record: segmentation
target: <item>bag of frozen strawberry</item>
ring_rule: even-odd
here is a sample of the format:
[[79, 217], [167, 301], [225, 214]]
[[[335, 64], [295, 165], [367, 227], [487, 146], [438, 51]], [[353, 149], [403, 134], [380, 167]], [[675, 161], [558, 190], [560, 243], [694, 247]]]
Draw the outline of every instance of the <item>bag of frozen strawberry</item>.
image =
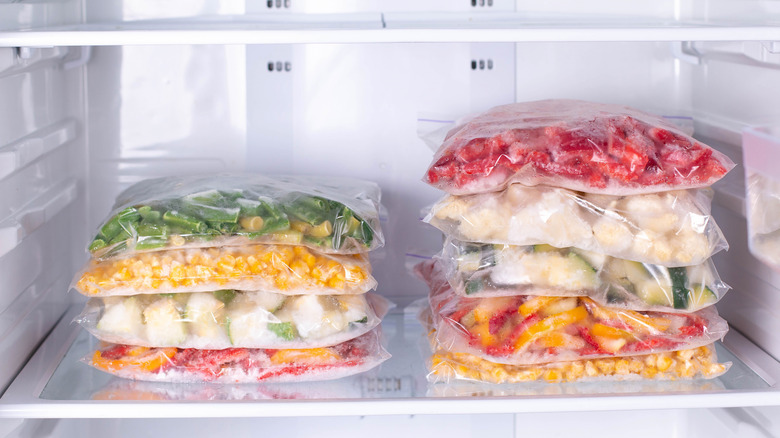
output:
[[479, 193], [500, 190], [514, 181], [528, 186], [545, 185], [598, 194], [625, 195], [704, 187], [713, 184], [734, 167], [734, 163], [725, 155], [694, 139], [662, 118], [623, 106], [573, 100], [545, 100], [498, 106], [451, 130], [439, 148], [424, 178], [425, 182], [454, 195]]

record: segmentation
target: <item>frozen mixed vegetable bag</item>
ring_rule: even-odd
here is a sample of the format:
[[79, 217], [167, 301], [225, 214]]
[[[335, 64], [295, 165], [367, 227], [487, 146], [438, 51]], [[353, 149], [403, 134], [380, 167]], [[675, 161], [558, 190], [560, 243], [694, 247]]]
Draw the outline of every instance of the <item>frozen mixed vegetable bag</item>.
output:
[[710, 213], [712, 191], [708, 189], [674, 191], [630, 196], [616, 196], [588, 194], [560, 188], [544, 187], [527, 187], [520, 184], [513, 184], [501, 192], [461, 196], [447, 195], [433, 206], [425, 220], [448, 235], [463, 241], [519, 245], [547, 244], [560, 248], [573, 247], [614, 257], [670, 267], [700, 265], [715, 253], [729, 246]]
[[455, 294], [437, 263], [432, 260], [417, 265], [417, 272], [428, 284], [431, 292], [429, 296], [437, 342], [446, 350], [459, 353], [469, 353], [496, 363], [522, 365], [657, 353], [696, 348], [723, 338], [728, 330], [726, 322], [718, 316], [714, 306], [692, 313], [641, 312], [600, 306], [588, 297], [556, 297], [523, 295], [491, 298], [465, 298]]
[[378, 326], [389, 307], [389, 302], [380, 296], [373, 294], [351, 295], [287, 295], [258, 291], [221, 290], [212, 292], [121, 296], [90, 299], [85, 308], [76, 320], [98, 339], [106, 342], [153, 347], [168, 347], [210, 349], [239, 348], [307, 348], [331, 346], [359, 336]]
[[256, 243], [302, 245], [327, 253], [350, 254], [365, 252], [383, 246], [383, 238], [379, 224], [380, 190], [376, 183], [339, 177], [288, 176], [270, 177], [248, 174], [218, 174], [205, 176], [179, 176], [146, 180], [132, 186], [119, 195], [114, 210], [99, 229], [88, 248], [93, 257], [103, 259], [116, 256], [175, 248], [191, 248], [232, 246]]
[[498, 106], [451, 130], [435, 155], [424, 179], [428, 184], [452, 194], [461, 195], [499, 190], [516, 181], [528, 186], [543, 185], [567, 188], [584, 192], [617, 195], [624, 195], [703, 187], [710, 185], [725, 175], [735, 165], [728, 157], [680, 131], [662, 118], [623, 106], [573, 100], [545, 100]]
[[730, 288], [720, 279], [714, 265], [710, 259], [699, 265], [672, 268], [617, 258], [575, 248], [558, 248], [545, 244], [521, 246], [464, 242], [451, 238], [446, 240], [441, 254], [437, 257], [451, 286], [459, 295], [477, 298], [518, 295], [575, 296], [588, 296], [600, 304], [634, 310], [649, 310], [679, 312], [692, 312], [716, 303]]

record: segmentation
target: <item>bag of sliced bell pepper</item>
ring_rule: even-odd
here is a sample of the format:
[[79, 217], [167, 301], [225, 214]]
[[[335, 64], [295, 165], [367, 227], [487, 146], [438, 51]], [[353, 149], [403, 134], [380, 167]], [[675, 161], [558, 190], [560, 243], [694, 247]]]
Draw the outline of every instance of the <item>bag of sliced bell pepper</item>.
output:
[[519, 245], [549, 244], [559, 248], [574, 247], [619, 258], [671, 267], [697, 265], [703, 263], [715, 253], [729, 246], [710, 213], [712, 193], [711, 189], [687, 190], [628, 196], [592, 195], [554, 187], [527, 187], [516, 183], [500, 192], [461, 196], [446, 196], [434, 205], [424, 220], [450, 236], [465, 241]]
[[514, 181], [528, 186], [543, 185], [561, 187], [584, 192], [617, 195], [648, 193], [709, 186], [725, 175], [735, 165], [728, 157], [680, 131], [662, 118], [623, 106], [573, 100], [544, 100], [497, 106], [451, 130], [435, 155], [424, 179], [428, 184], [452, 194], [461, 195], [501, 190]]
[[131, 254], [175, 248], [199, 248], [243, 245], [253, 243], [303, 245], [324, 253], [351, 254], [369, 251], [383, 245], [383, 237], [379, 223], [380, 189], [375, 183], [338, 177], [292, 176], [269, 177], [250, 174], [214, 174], [216, 175], [167, 177], [143, 181], [132, 186], [119, 195], [114, 210], [100, 226], [88, 249], [93, 257], [103, 259]]
[[224, 289], [249, 290], [262, 290], [290, 295], [311, 294], [327, 295], [360, 294], [372, 289], [376, 286], [367, 254], [342, 255], [318, 253], [303, 246], [254, 244], [246, 246], [180, 249], [140, 253], [129, 257], [102, 260], [90, 259], [82, 270], [75, 276], [71, 286], [86, 296], [104, 296], [196, 292], [206, 292]]
[[377, 328], [357, 338], [329, 347], [305, 349], [263, 349], [233, 348], [218, 350], [184, 349], [169, 347], [154, 348], [119, 344], [104, 344], [89, 356], [81, 360], [98, 369], [119, 377], [137, 380], [181, 383], [198, 382], [235, 383], [268, 382], [297, 382], [335, 379], [363, 372], [376, 367], [390, 357], [382, 345], [380, 332]]
[[374, 294], [348, 295], [284, 295], [269, 292], [222, 290], [210, 292], [121, 296], [90, 299], [85, 308], [76, 320], [97, 338], [105, 342], [152, 347], [168, 347], [210, 349], [241, 348], [309, 348], [335, 345], [364, 334], [379, 325], [390, 304], [386, 299]]
[[433, 260], [417, 264], [416, 271], [427, 282], [430, 289], [429, 296], [437, 342], [447, 351], [472, 354], [493, 362], [514, 365], [522, 365], [657, 353], [696, 348], [723, 338], [728, 330], [727, 323], [719, 317], [714, 306], [692, 313], [641, 312], [601, 306], [588, 297], [558, 297], [522, 295], [490, 298], [465, 298], [456, 294], [447, 281], [439, 264]]
[[648, 310], [672, 312], [693, 312], [716, 303], [730, 289], [719, 277], [714, 265], [710, 259], [699, 265], [672, 268], [617, 258], [575, 248], [558, 248], [545, 244], [521, 246], [464, 242], [449, 238], [438, 258], [450, 284], [458, 295], [476, 298], [521, 295], [568, 296], [588, 296], [600, 304], [633, 310]]

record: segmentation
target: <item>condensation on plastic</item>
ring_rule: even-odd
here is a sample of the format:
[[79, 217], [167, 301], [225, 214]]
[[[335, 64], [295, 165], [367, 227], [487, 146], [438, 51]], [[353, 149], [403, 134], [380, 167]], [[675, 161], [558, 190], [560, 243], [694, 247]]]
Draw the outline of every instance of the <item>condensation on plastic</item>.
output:
[[379, 219], [381, 191], [377, 184], [366, 181], [339, 177], [285, 176], [268, 177], [254, 174], [216, 174], [204, 176], [168, 177], [142, 181], [132, 186], [119, 195], [113, 211], [99, 227], [88, 249], [94, 257], [103, 259], [136, 253], [178, 248], [198, 248], [242, 245], [256, 243], [302, 245], [327, 253], [350, 254], [365, 252], [382, 246], [384, 242]]
[[559, 248], [574, 247], [619, 258], [671, 267], [699, 265], [718, 251], [729, 248], [725, 238], [710, 213], [712, 193], [710, 189], [686, 190], [630, 196], [617, 196], [586, 194], [560, 188], [542, 187], [527, 187], [517, 183], [500, 192], [462, 196], [446, 196], [434, 205], [424, 220], [450, 236], [465, 241], [519, 245], [549, 244]]
[[179, 249], [137, 254], [131, 257], [103, 260], [90, 259], [84, 268], [74, 278], [71, 287], [88, 296], [105, 296], [214, 291], [222, 289], [251, 290], [260, 290], [291, 295], [307, 294], [328, 295], [357, 294], [366, 292], [376, 287], [376, 281], [371, 275], [371, 267], [367, 254], [342, 255], [334, 254], [321, 254], [302, 246], [274, 245], [250, 245], [237, 247]]
[[497, 363], [520, 365], [656, 353], [695, 348], [723, 338], [728, 330], [727, 322], [719, 317], [714, 306], [692, 313], [641, 312], [600, 306], [587, 297], [551, 297], [522, 295], [507, 297], [483, 298], [464, 298], [455, 293], [445, 278], [442, 269], [437, 263], [431, 261], [418, 264], [417, 272], [428, 284], [431, 291], [429, 296], [437, 342], [447, 351], [472, 354]]
[[335, 345], [357, 337], [377, 327], [390, 306], [390, 302], [376, 294], [332, 296], [302, 295], [289, 296], [265, 292], [221, 291], [217, 293], [202, 292], [165, 295], [141, 295], [126, 297], [92, 298], [75, 320], [96, 337], [105, 342], [153, 347], [168, 347], [210, 349], [239, 348], [311, 348]]
[[723, 154], [697, 141], [661, 118], [622, 106], [572, 100], [546, 100], [498, 106], [451, 130], [435, 155], [423, 181], [451, 194], [469, 194], [501, 190], [514, 181], [528, 186], [543, 185], [568, 188], [591, 193], [625, 195], [704, 187], [713, 184], [734, 167], [734, 163]]
[[87, 364], [113, 375], [135, 380], [181, 383], [209, 382], [222, 383], [279, 382], [298, 382], [336, 379], [366, 371], [379, 365], [391, 356], [382, 345], [379, 327], [361, 336], [331, 347], [304, 349], [259, 349], [233, 348], [221, 350], [179, 349], [173, 347], [165, 348], [153, 348], [115, 344], [107, 344], [81, 360]]
[[496, 244], [476, 244], [448, 238], [438, 259], [450, 284], [458, 295], [476, 298], [519, 295], [556, 296], [588, 296], [600, 304], [633, 310], [650, 310], [670, 312], [692, 312], [716, 303], [729, 290], [729, 286], [722, 282], [711, 260], [696, 266], [671, 268], [610, 257], [574, 248], [555, 248], [549, 245], [519, 246]]

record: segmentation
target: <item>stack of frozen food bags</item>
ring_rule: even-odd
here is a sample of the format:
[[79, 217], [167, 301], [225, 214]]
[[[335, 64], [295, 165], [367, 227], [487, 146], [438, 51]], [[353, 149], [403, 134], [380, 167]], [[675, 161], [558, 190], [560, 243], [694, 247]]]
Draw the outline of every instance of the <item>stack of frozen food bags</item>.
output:
[[430, 288], [430, 314], [422, 318], [429, 323], [433, 348], [429, 379], [434, 382], [461, 379], [501, 383], [525, 381], [575, 381], [585, 379], [680, 379], [716, 377], [727, 370], [728, 364], [719, 364], [712, 344], [729, 330], [712, 305], [729, 289], [719, 278], [709, 257], [728, 245], [710, 214], [711, 186], [734, 166], [727, 157], [680, 131], [662, 118], [625, 107], [570, 100], [549, 100], [498, 106], [450, 131], [434, 158], [424, 181], [449, 193], [430, 210], [426, 221], [445, 232], [446, 239], [441, 254], [416, 268]]
[[375, 183], [343, 178], [309, 177], [274, 177], [223, 174], [204, 176], [159, 178], [140, 182], [119, 195], [115, 207], [88, 247], [92, 258], [74, 280], [73, 288], [91, 298], [77, 321], [103, 342], [84, 362], [117, 376], [140, 380], [180, 382], [239, 382], [327, 380], [366, 371], [390, 357], [381, 344], [378, 328], [389, 302], [367, 291], [375, 287], [367, 252], [384, 244], [379, 222], [380, 189]]

